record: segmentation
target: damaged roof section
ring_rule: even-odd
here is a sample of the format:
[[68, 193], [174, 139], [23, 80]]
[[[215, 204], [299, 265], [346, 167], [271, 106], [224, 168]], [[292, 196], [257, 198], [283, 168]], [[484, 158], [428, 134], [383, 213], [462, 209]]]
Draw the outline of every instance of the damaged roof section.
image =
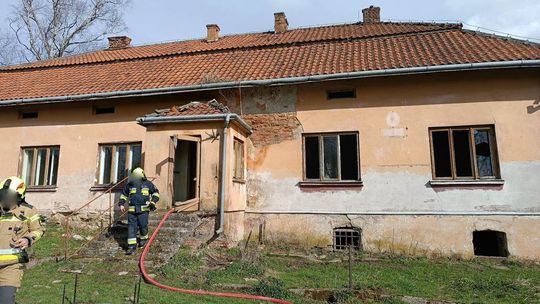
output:
[[220, 121], [230, 121], [233, 123], [237, 123], [248, 135], [252, 133], [252, 127], [238, 115], [236, 113], [232, 113], [226, 106], [214, 99], [207, 102], [194, 101], [182, 106], [174, 106], [169, 109], [156, 110], [155, 112], [136, 119], [138, 123], [145, 126], [154, 124], [173, 123], [197, 122]]

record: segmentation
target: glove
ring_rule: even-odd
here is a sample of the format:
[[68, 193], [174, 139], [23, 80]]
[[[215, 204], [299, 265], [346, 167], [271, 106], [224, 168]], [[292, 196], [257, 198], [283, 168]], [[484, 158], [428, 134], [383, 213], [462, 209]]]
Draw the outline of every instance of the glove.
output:
[[149, 204], [149, 210], [151, 211], [155, 211], [157, 208], [155, 203], [151, 202]]

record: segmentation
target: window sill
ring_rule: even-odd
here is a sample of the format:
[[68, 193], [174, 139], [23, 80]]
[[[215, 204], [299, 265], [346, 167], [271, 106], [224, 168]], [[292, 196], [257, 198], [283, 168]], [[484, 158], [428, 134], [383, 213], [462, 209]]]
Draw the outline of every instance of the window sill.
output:
[[430, 186], [435, 187], [441, 187], [462, 186], [496, 186], [496, 187], [504, 185], [505, 181], [501, 179], [488, 179], [484, 180], [433, 180], [429, 181]]
[[239, 179], [233, 178], [233, 183], [246, 184], [246, 180], [244, 179]]
[[302, 181], [298, 183], [298, 186], [302, 188], [356, 188], [363, 187], [363, 182], [361, 181]]
[[57, 190], [57, 186], [33, 186], [27, 188], [27, 192], [56, 192]]

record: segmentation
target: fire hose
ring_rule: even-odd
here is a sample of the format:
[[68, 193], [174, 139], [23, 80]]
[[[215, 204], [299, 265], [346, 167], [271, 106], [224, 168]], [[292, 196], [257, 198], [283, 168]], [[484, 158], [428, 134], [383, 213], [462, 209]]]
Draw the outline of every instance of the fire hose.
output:
[[192, 290], [169, 286], [161, 283], [156, 280], [147, 273], [145, 266], [145, 259], [159, 231], [167, 219], [176, 210], [173, 208], [166, 213], [152, 234], [143, 250], [139, 260], [140, 271], [146, 282], [165, 290], [194, 295], [205, 295], [218, 297], [235, 298], [239, 298], [285, 304], [290, 304], [292, 303], [284, 300], [261, 296], [248, 294], [232, 293], [216, 292], [204, 290]]

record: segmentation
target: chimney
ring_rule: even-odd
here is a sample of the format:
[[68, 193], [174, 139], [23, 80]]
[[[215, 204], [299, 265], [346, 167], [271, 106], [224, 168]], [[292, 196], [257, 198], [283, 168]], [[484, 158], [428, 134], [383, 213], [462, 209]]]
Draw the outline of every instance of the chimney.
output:
[[129, 47], [131, 43], [131, 38], [130, 38], [126, 36], [118, 36], [114, 37], [108, 37], [109, 45], [109, 49], [120, 49]]
[[371, 6], [362, 10], [363, 16], [363, 23], [379, 23], [380, 21], [380, 7], [377, 7]]
[[274, 13], [275, 20], [275, 24], [274, 27], [275, 33], [283, 33], [287, 31], [288, 29], [288, 22], [284, 12], [276, 12], [278, 13]]
[[214, 42], [219, 40], [219, 35], [220, 27], [216, 24], [208, 24], [207, 26], [206, 24], [207, 30], [207, 42]]

